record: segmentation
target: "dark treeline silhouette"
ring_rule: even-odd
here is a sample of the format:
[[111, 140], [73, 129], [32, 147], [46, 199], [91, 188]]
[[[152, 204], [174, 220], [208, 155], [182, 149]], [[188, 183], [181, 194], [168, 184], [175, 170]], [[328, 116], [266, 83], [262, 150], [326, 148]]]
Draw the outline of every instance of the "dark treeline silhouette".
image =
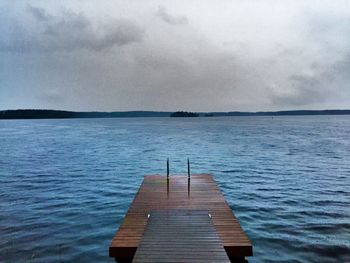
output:
[[172, 117], [199, 117], [199, 114], [191, 112], [182, 111], [178, 111], [173, 113], [169, 116]]
[[0, 111], [0, 119], [40, 119], [63, 118], [107, 118], [130, 117], [168, 117], [170, 114], [170, 112], [164, 112], [142, 111], [137, 111], [115, 112], [75, 112], [71, 111], [49, 110], [37, 110], [27, 109], [25, 110], [12, 110]]
[[49, 110], [28, 110], [24, 109], [26, 110], [11, 110], [1, 111], [0, 114], [0, 119], [37, 119], [56, 118], [74, 118], [75, 114], [74, 112], [69, 111]]
[[350, 110], [297, 110], [287, 111], [265, 112], [214, 112], [198, 113], [179, 111], [173, 113], [169, 112], [147, 111], [136, 111], [114, 112], [75, 112], [71, 111], [49, 110], [23, 109], [25, 110], [10, 110], [0, 111], [0, 119], [43, 119], [66, 118], [102, 118], [145, 117], [199, 117], [226, 116], [278, 116], [313, 115], [350, 115]]
[[217, 116], [285, 116], [306, 115], [348, 115], [350, 114], [350, 110], [290, 110], [288, 111], [278, 111], [270, 112], [271, 111], [254, 112], [211, 112], [212, 115]]

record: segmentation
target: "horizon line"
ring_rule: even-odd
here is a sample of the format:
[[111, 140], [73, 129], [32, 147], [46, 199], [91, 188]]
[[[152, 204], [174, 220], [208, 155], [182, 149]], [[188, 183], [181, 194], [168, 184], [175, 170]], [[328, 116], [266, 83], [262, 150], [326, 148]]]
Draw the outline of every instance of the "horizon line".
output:
[[350, 108], [336, 109], [332, 108], [328, 109], [299, 109], [277, 110], [269, 110], [247, 111], [238, 110], [220, 111], [204, 111], [182, 110], [172, 110], [174, 111], [168, 110], [118, 110], [106, 111], [100, 110], [102, 111], [96, 110], [70, 110], [39, 108], [18, 108], [16, 109], [10, 109], [0, 110], [0, 112], [9, 111], [55, 111], [66, 112], [87, 113], [91, 113], [89, 112], [98, 113], [104, 113], [127, 112], [153, 112], [164, 113], [183, 112], [206, 113], [229, 113], [233, 112], [242, 113], [267, 113], [286, 112], [309, 111], [316, 111], [314, 112], [321, 111], [350, 111]]

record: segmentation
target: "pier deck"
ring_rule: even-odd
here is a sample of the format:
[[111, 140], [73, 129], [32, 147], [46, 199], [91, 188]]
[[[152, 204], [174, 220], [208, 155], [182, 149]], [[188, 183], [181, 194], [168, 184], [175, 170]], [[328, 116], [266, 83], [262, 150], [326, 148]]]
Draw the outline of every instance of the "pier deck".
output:
[[218, 236], [209, 216], [208, 211], [204, 210], [158, 210], [151, 213], [144, 233], [133, 260], [133, 263], [161, 263], [184, 262], [198, 263], [203, 262], [208, 262], [208, 258], [212, 262], [231, 263]]
[[[109, 250], [109, 255], [119, 261], [130, 261], [134, 257], [135, 253], [139, 246], [149, 220], [148, 215], [157, 210], [206, 210], [211, 216], [211, 221], [221, 242], [227, 254], [232, 261], [236, 259], [241, 259], [247, 256], [252, 256], [252, 246], [250, 241], [240, 226], [238, 221], [232, 212], [211, 175], [203, 174], [191, 176], [190, 185], [187, 176], [171, 176], [168, 184], [166, 176], [155, 175], [145, 176], [144, 180], [129, 209], [118, 231], [112, 241]], [[173, 238], [169, 235], [169, 239]]]

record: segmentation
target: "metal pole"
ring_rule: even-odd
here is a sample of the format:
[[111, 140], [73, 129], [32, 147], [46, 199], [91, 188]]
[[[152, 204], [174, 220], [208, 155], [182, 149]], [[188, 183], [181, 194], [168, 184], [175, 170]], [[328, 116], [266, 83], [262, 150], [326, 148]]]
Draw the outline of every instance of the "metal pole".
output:
[[187, 160], [187, 164], [188, 178], [188, 198], [190, 198], [190, 162], [188, 157]]
[[188, 157], [187, 159], [187, 165], [188, 177], [190, 180], [190, 162]]
[[167, 198], [169, 198], [169, 176], [170, 174], [169, 169], [170, 171], [169, 166], [169, 158], [167, 158]]
[[167, 158], [167, 179], [169, 179], [169, 158]]

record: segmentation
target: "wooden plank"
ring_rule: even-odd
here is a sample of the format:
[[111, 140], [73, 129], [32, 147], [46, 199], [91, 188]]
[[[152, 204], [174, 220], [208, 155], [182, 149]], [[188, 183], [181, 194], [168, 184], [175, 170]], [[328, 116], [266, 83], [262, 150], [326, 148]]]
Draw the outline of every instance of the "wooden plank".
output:
[[209, 262], [230, 262], [228, 257], [212, 223], [207, 210], [161, 210], [151, 212], [149, 219], [134, 258], [133, 263], [162, 262], [162, 263], [173, 262]]
[[[211, 175], [203, 174], [191, 176], [190, 189], [188, 193], [188, 181], [187, 176], [171, 176], [167, 188], [167, 180], [165, 176], [155, 175], [145, 176], [144, 180], [129, 209], [118, 231], [112, 241], [109, 250], [110, 257], [121, 258], [132, 258], [135, 252], [138, 247], [148, 221], [147, 215], [156, 210], [169, 210], [176, 209], [199, 210], [206, 210], [211, 214], [213, 224], [222, 243], [229, 257], [243, 257], [252, 255], [252, 246], [250, 241], [242, 229], [238, 221], [232, 212]], [[169, 193], [166, 191], [169, 187]]]

